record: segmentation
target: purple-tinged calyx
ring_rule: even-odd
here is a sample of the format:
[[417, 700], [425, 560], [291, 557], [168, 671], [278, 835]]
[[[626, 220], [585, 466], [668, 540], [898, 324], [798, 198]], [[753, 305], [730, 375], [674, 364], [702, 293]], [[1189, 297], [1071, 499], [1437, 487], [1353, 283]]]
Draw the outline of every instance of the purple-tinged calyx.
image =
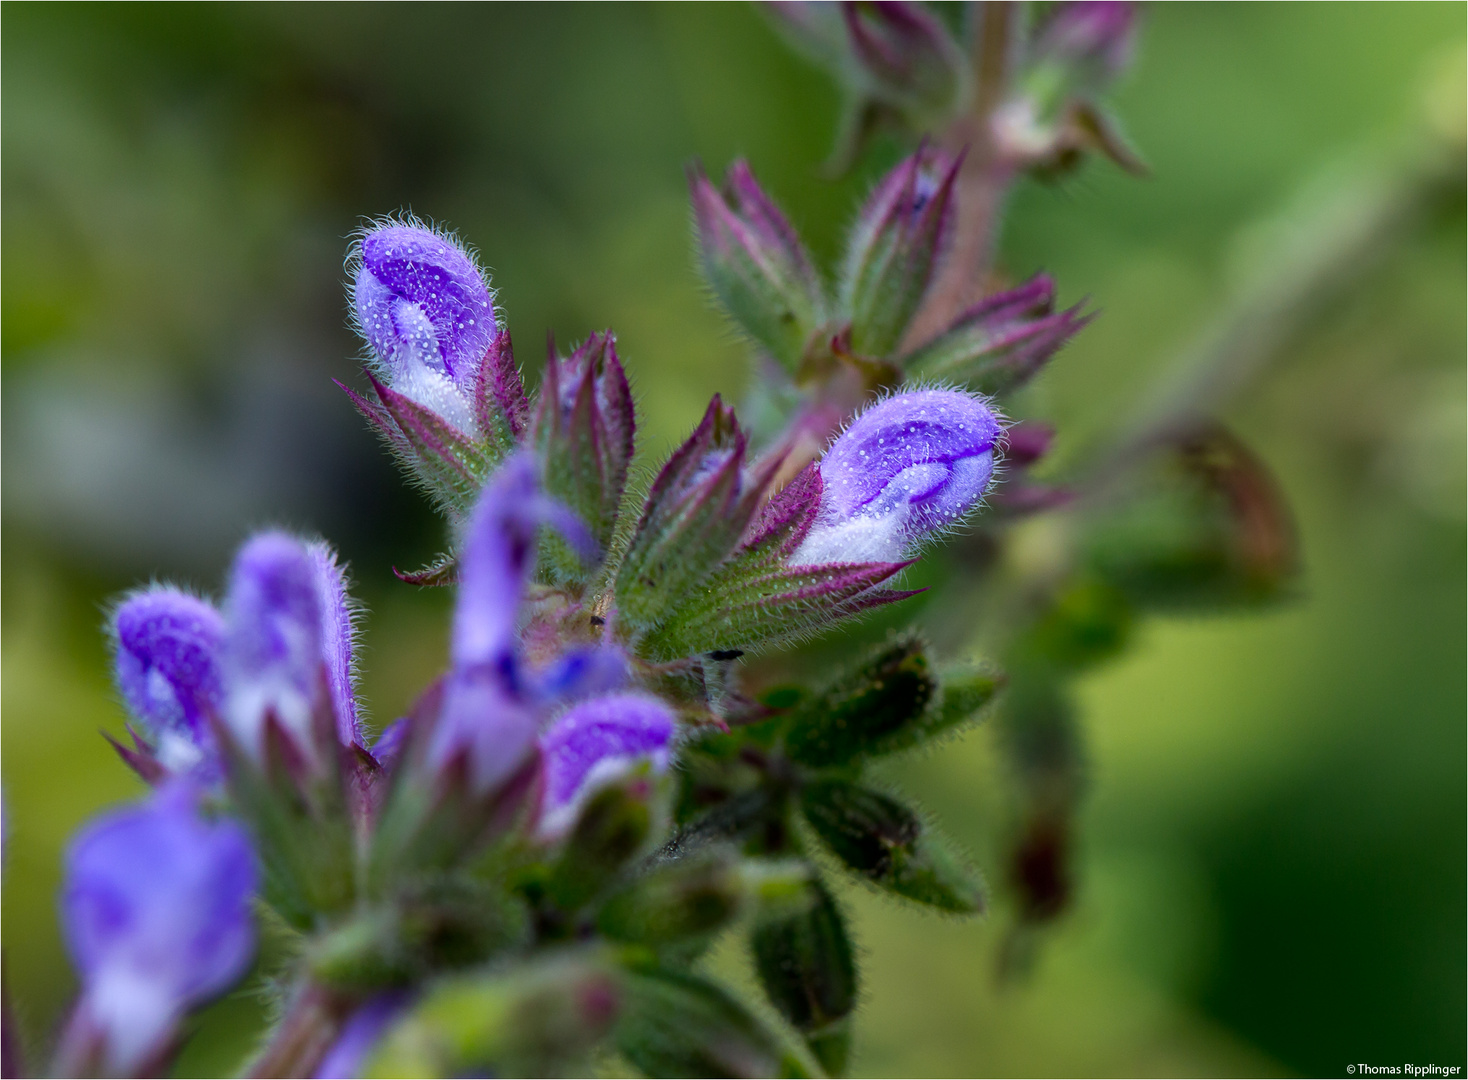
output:
[[475, 403], [488, 353], [492, 355], [501, 333], [492, 295], [485, 278], [470, 255], [454, 238], [411, 223], [387, 223], [368, 230], [358, 245], [353, 301], [360, 330], [371, 347], [382, 381], [469, 435], [483, 434], [475, 414]]
[[155, 1075], [173, 1039], [178, 1021], [189, 1010], [225, 991], [245, 973], [255, 949], [250, 904], [258, 882], [255, 861], [244, 829], [230, 820], [210, 821], [198, 815], [195, 789], [178, 781], [162, 788], [146, 803], [110, 813], [81, 831], [69, 847], [61, 905], [66, 941], [83, 983], [78, 1011], [63, 1040], [62, 1063], [97, 1068], [85, 1075]]
[[[307, 542], [281, 532], [269, 532], [256, 536], [242, 548], [233, 565], [225, 606], [228, 631], [225, 644], [223, 719], [235, 740], [258, 762], [264, 761], [267, 723], [276, 723], [304, 760], [322, 765], [321, 755], [334, 749], [325, 740], [349, 744], [361, 742], [352, 683], [353, 614], [341, 568], [326, 545]], [[329, 716], [329, 736], [322, 732], [318, 717]]]
[[940, 21], [921, 4], [888, 0], [865, 3], [844, 3], [840, 5], [854, 56], [870, 95], [919, 117], [945, 114], [962, 104], [958, 99], [967, 86], [965, 57]]
[[222, 697], [221, 655], [226, 634], [224, 619], [212, 604], [188, 593], [166, 586], [156, 586], [132, 594], [119, 605], [112, 618], [115, 681], [129, 711], [148, 739], [159, 766], [166, 772], [211, 768], [216, 754], [208, 719], [219, 707]]
[[1067, 68], [1069, 79], [1079, 90], [1099, 90], [1121, 73], [1130, 63], [1135, 45], [1137, 5], [1123, 0], [1074, 0], [1055, 5], [1037, 31], [1031, 53], [1034, 63], [1061, 65]]
[[625, 692], [602, 695], [577, 703], [556, 719], [539, 739], [545, 770], [545, 788], [540, 827], [543, 834], [559, 835], [571, 826], [588, 795], [619, 779], [640, 762], [646, 762], [656, 772], [667, 770], [678, 725], [672, 710], [659, 699], [645, 693]]
[[925, 146], [896, 166], [879, 183], [863, 207], [851, 235], [840, 284], [839, 305], [842, 316], [850, 320], [850, 349], [863, 358], [885, 358], [895, 349], [917, 311], [947, 247], [953, 226], [953, 189], [961, 161], [936, 148]]
[[[545, 492], [577, 514], [604, 552], [611, 541], [634, 450], [635, 418], [630, 388], [611, 331], [593, 335], [564, 360], [551, 348], [537, 409], [533, 441], [540, 459]], [[556, 540], [546, 544], [544, 550], [553, 578], [560, 582], [581, 582], [588, 578], [596, 566]]]
[[779, 466], [777, 458], [746, 468], [747, 440], [730, 409], [715, 395], [695, 432], [668, 460], [649, 490], [644, 509], [614, 583], [619, 619], [634, 630], [644, 631], [656, 625], [687, 599], [690, 591], [735, 550]]
[[835, 441], [820, 462], [822, 493], [818, 519], [789, 561], [794, 566], [898, 560], [909, 554], [928, 536], [960, 522], [980, 505], [992, 480], [996, 448], [1003, 436], [1001, 422], [982, 397], [960, 391], [931, 389], [896, 394], [861, 412]]
[[810, 339], [826, 318], [826, 300], [820, 276], [792, 224], [759, 185], [746, 162], [738, 159], [729, 166], [723, 189], [717, 188], [697, 165], [690, 171], [689, 180], [701, 262], [707, 280], [728, 314], [754, 342], [792, 371], [798, 366]]
[[1061, 311], [1054, 310], [1055, 286], [1050, 275], [1040, 274], [1017, 288], [984, 299], [959, 314], [947, 330], [901, 359], [901, 364], [910, 377], [960, 382], [983, 394], [996, 395], [1014, 390], [1038, 373], [1053, 356], [1095, 316], [1082, 313], [1083, 303]]

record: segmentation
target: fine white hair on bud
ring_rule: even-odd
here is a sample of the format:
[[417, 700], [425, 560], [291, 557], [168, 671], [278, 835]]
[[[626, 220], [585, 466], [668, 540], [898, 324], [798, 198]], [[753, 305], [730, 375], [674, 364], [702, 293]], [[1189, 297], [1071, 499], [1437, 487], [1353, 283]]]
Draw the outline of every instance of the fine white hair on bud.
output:
[[929, 535], [958, 523], [980, 505], [993, 479], [995, 451], [1003, 432], [1001, 420], [982, 396], [953, 389], [922, 389], [890, 396], [860, 413], [833, 443], [819, 464], [823, 490], [817, 521], [790, 560], [792, 566], [880, 561], [901, 559]]

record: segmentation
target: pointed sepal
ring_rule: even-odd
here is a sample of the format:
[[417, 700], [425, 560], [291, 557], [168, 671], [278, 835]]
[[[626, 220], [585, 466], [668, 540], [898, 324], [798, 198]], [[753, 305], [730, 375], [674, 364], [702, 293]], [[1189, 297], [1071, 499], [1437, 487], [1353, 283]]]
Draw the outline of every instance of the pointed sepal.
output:
[[[617, 354], [613, 335], [609, 331], [592, 335], [566, 359], [550, 354], [535, 416], [533, 442], [541, 465], [545, 491], [577, 514], [604, 552], [610, 545], [627, 480], [634, 445], [635, 421], [630, 388]], [[557, 537], [549, 536], [542, 543], [546, 566], [556, 583], [581, 583], [596, 571]]]
[[808, 343], [827, 317], [824, 288], [813, 262], [791, 223], [758, 184], [746, 162], [737, 159], [729, 168], [723, 188], [717, 188], [697, 165], [690, 170], [689, 181], [701, 266], [706, 279], [727, 314], [746, 335], [792, 372], [798, 365]]
[[987, 298], [961, 313], [947, 330], [900, 361], [910, 377], [962, 383], [983, 394], [994, 395], [1012, 392], [1037, 374], [1061, 348], [1095, 317], [1081, 312], [1082, 304], [1058, 312], [1054, 310], [1055, 282], [1043, 273], [1018, 288]]
[[885, 359], [897, 346], [922, 301], [950, 239], [953, 226], [953, 191], [961, 160], [926, 145], [899, 164], [881, 180], [861, 210], [852, 232], [839, 286], [839, 313], [850, 322], [850, 348], [857, 356]]

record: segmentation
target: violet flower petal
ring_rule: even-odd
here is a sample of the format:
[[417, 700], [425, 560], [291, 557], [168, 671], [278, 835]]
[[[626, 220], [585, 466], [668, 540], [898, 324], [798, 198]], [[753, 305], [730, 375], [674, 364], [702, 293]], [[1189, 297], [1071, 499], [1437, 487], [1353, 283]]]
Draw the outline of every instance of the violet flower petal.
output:
[[647, 760], [659, 771], [667, 768], [677, 727], [673, 711], [659, 699], [641, 692], [621, 692], [587, 699], [575, 705], [555, 721], [539, 740], [545, 763], [546, 789], [542, 829], [554, 835], [573, 824], [581, 803], [593, 791], [613, 779], [638, 760]]
[[792, 565], [893, 560], [900, 558], [927, 535], [956, 523], [978, 506], [992, 481], [995, 449], [1003, 433], [998, 417], [979, 396], [955, 390], [918, 390], [892, 396], [862, 412], [835, 441], [821, 461], [822, 494], [819, 519], [790, 560]]
[[161, 788], [147, 803], [112, 812], [86, 827], [73, 841], [68, 852], [61, 907], [65, 939], [83, 981], [82, 1005], [91, 1023], [103, 1033], [108, 1062], [120, 1074], [128, 1074], [165, 1042], [183, 1013], [224, 991], [245, 973], [255, 949], [250, 903], [257, 884], [257, 870], [245, 829], [231, 821], [209, 822], [196, 813], [196, 789], [183, 781]]
[[208, 715], [219, 707], [222, 695], [221, 656], [226, 629], [223, 617], [211, 603], [175, 588], [157, 585], [127, 597], [112, 616], [112, 630], [115, 646], [114, 677], [128, 709], [154, 743], [162, 764], [175, 770], [213, 756], [213, 742], [208, 729]]

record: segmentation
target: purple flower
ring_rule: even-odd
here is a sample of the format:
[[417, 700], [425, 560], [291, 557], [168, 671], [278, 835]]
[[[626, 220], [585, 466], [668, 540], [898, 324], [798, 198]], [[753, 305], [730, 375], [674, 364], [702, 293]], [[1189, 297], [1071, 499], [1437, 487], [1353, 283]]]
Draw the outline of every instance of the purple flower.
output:
[[162, 787], [147, 803], [111, 813], [84, 829], [73, 841], [67, 856], [62, 911], [66, 942], [83, 981], [79, 1028], [85, 1041], [100, 1040], [105, 1075], [133, 1075], [168, 1046], [177, 1021], [188, 1010], [223, 992], [245, 973], [255, 949], [250, 904], [257, 882], [255, 861], [243, 828], [230, 821], [207, 822], [195, 809], [196, 791], [185, 782]]
[[[538, 751], [545, 771], [547, 820], [550, 828], [561, 828], [575, 817], [583, 791], [636, 757], [651, 756], [658, 767], [666, 765], [675, 722], [672, 712], [654, 697], [619, 690], [628, 677], [627, 657], [615, 646], [572, 646], [534, 670], [525, 664], [517, 631], [522, 599], [533, 570], [537, 529], [548, 522], [578, 547], [591, 543], [583, 527], [564, 507], [545, 496], [538, 485], [533, 460], [520, 456], [511, 458], [487, 484], [473, 512], [461, 551], [459, 592], [450, 651], [453, 666], [445, 682], [426, 757], [430, 774], [441, 775], [461, 761], [474, 797], [490, 796], [514, 777]], [[552, 723], [548, 720], [569, 702], [571, 707]]]
[[793, 566], [900, 559], [930, 533], [957, 523], [980, 504], [992, 478], [996, 445], [1003, 434], [1000, 420], [981, 397], [960, 391], [931, 389], [898, 394], [877, 403], [856, 417], [829, 449], [820, 464], [822, 491], [818, 520], [789, 561]]
[[320, 750], [313, 722], [318, 710], [331, 709], [336, 738], [344, 743], [361, 742], [351, 681], [353, 621], [343, 573], [332, 552], [324, 544], [307, 542], [281, 532], [269, 532], [255, 536], [240, 551], [233, 565], [225, 606], [228, 630], [225, 646], [223, 719], [248, 752], [261, 759], [266, 718], [271, 714], [309, 760]]
[[491, 292], [474, 260], [453, 237], [430, 230], [412, 219], [404, 223], [385, 222], [368, 230], [359, 243], [353, 297], [359, 328], [374, 352], [379, 372], [389, 386], [445, 419], [465, 433], [477, 433], [472, 399], [482, 365], [501, 334]]
[[115, 646], [114, 677], [129, 711], [150, 738], [160, 763], [171, 772], [188, 768], [213, 757], [213, 742], [208, 727], [208, 715], [219, 707], [222, 694], [220, 659], [226, 631], [224, 620], [213, 604], [173, 587], [155, 586], [128, 596], [113, 614], [112, 629]]
[[638, 761], [648, 761], [656, 771], [667, 769], [677, 725], [672, 711], [661, 700], [643, 693], [625, 692], [594, 697], [571, 707], [550, 726], [539, 741], [545, 764], [545, 801], [541, 823], [542, 832], [555, 835], [570, 827], [587, 795], [621, 776]]
[[530, 688], [522, 672], [518, 646], [517, 624], [526, 585], [533, 571], [537, 530], [542, 523], [552, 523], [576, 548], [595, 548], [595, 544], [575, 516], [540, 492], [532, 459], [523, 455], [511, 458], [486, 485], [472, 513], [460, 555], [460, 580], [450, 650], [453, 667], [444, 686], [444, 696], [429, 752], [430, 767], [437, 770], [466, 754], [471, 786], [485, 794], [513, 774], [532, 750], [538, 729], [538, 715]]

